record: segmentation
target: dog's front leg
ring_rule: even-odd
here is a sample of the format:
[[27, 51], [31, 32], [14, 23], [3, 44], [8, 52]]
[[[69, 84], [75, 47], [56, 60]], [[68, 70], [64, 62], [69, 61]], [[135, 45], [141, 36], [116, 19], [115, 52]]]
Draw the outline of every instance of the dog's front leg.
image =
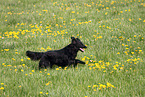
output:
[[78, 59], [75, 59], [75, 61], [76, 65], [77, 63], [84, 64], [86, 63]]
[[78, 63], [83, 64], [85, 64], [85, 62], [78, 60], [80, 59], [75, 59], [74, 62], [74, 69], [75, 67]]

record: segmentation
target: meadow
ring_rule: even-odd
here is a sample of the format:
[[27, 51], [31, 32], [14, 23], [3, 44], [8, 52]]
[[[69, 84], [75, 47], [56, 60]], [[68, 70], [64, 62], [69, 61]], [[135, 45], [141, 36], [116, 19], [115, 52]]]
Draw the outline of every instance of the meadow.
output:
[[[3, 97], [145, 97], [145, 53], [144, 55], [145, 47], [145, 0], [2, 0], [0, 3], [0, 70], [0, 96]], [[86, 62], [85, 65], [78, 64], [76, 68], [71, 67], [61, 68], [56, 66], [51, 69], [43, 69], [39, 71], [38, 66], [39, 61], [31, 61], [25, 54], [27, 50], [36, 51], [45, 51], [63, 48], [71, 42], [70, 36], [78, 37], [88, 48], [83, 52], [78, 52], [77, 58]]]

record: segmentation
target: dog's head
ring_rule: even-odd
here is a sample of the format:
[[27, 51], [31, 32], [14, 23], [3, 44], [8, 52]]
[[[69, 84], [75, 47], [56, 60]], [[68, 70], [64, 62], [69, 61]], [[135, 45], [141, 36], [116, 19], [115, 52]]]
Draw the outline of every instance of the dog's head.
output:
[[71, 37], [72, 41], [72, 44], [76, 46], [81, 52], [84, 52], [83, 48], [87, 48], [88, 47], [84, 45], [80, 40], [80, 39], [73, 37]]

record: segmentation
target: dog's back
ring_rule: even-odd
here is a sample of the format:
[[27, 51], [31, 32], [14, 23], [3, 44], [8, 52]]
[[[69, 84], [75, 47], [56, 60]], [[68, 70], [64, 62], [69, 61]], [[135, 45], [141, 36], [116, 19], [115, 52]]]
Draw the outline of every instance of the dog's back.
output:
[[42, 55], [43, 57], [44, 52], [38, 52], [26, 51], [26, 56], [27, 56], [32, 60], [37, 60], [41, 59]]

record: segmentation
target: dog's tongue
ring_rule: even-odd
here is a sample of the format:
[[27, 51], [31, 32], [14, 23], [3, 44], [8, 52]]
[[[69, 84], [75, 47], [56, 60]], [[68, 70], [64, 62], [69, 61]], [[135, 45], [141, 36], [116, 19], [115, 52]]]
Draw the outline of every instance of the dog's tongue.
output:
[[83, 52], [85, 51], [81, 48], [79, 49]]

